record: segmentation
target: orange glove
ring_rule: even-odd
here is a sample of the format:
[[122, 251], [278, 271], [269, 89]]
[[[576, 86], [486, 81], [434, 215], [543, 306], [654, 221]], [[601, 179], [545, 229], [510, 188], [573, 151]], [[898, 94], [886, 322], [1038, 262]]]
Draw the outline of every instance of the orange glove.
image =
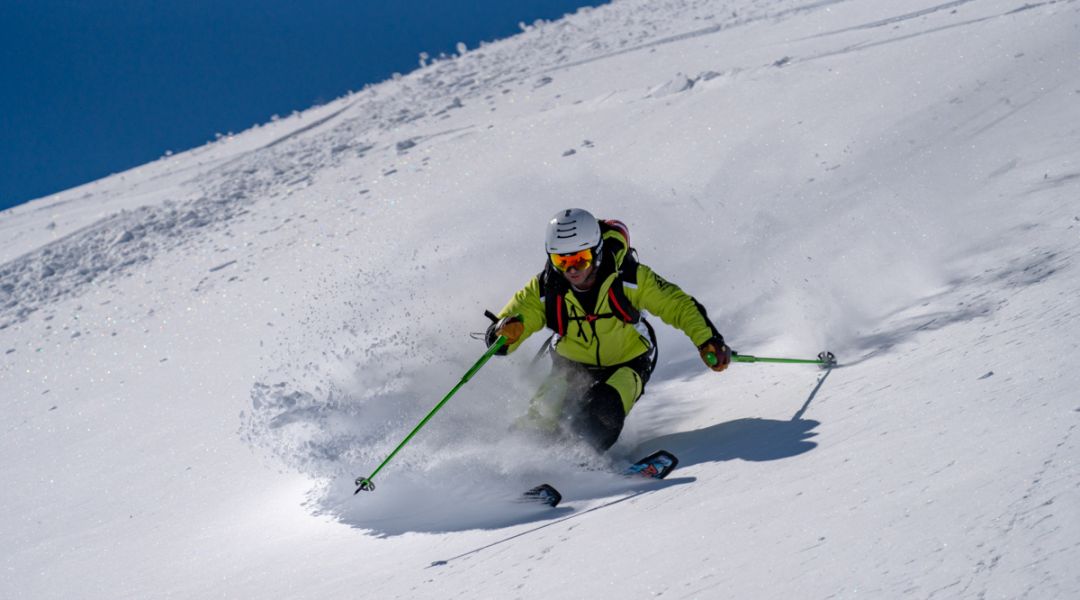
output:
[[486, 342], [489, 347], [494, 344], [499, 336], [504, 336], [506, 339], [506, 344], [496, 354], [504, 355], [508, 352], [508, 348], [519, 340], [524, 333], [524, 323], [518, 316], [509, 316], [503, 318], [498, 321], [491, 324], [487, 331]]
[[524, 324], [519, 317], [506, 317], [502, 319], [496, 325], [496, 336], [502, 336], [506, 337], [506, 346], [512, 345], [520, 339], [524, 332]]
[[722, 372], [727, 368], [731, 361], [732, 354], [730, 349], [725, 343], [722, 337], [718, 336], [707, 341], [698, 347], [701, 358], [711, 369], [717, 372]]

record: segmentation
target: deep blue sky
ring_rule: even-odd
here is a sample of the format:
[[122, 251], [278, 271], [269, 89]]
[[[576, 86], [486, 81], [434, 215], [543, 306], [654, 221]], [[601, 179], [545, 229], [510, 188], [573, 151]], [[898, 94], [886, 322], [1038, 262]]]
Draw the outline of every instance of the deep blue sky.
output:
[[582, 6], [602, 5], [602, 0], [309, 0], [0, 0], [0, 210], [156, 159], [167, 150], [182, 151], [211, 140], [217, 132], [240, 131], [271, 117], [325, 102], [372, 83], [417, 68], [419, 52], [453, 54], [459, 40], [470, 47], [519, 32], [518, 23], [557, 18]]

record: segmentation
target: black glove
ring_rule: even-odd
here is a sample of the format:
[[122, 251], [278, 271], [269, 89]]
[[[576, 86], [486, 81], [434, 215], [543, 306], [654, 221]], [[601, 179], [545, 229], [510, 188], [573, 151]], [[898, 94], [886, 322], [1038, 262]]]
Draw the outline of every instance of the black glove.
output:
[[723, 371], [727, 368], [731, 361], [732, 355], [731, 349], [726, 345], [722, 336], [715, 336], [702, 344], [698, 347], [702, 360], [713, 370], [717, 372]]
[[504, 336], [507, 342], [495, 353], [498, 355], [505, 355], [509, 352], [509, 347], [518, 341], [524, 333], [524, 324], [520, 317], [514, 316], [509, 316], [492, 323], [487, 330], [485, 339], [486, 343], [489, 348], [494, 344], [499, 336]]

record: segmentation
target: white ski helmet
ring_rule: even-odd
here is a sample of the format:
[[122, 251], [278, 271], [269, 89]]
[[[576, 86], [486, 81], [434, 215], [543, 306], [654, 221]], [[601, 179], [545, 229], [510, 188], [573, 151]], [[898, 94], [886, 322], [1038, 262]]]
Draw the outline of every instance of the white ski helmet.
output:
[[545, 244], [547, 253], [552, 254], [568, 254], [589, 248], [594, 248], [597, 255], [602, 241], [600, 226], [596, 218], [586, 210], [573, 208], [561, 211], [552, 218], [547, 227]]

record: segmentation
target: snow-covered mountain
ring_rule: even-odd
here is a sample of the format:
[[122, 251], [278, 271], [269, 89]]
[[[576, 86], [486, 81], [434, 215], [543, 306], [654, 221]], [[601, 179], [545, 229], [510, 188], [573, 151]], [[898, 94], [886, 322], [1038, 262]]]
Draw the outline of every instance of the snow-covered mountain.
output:
[[[330, 103], [0, 214], [0, 388], [3, 392], [0, 598], [647, 598], [1072, 598], [1080, 596], [1080, 372], [1076, 368], [1080, 325], [1080, 2], [985, 0], [878, 2], [869, 0], [625, 0], [546, 23]], [[701, 300], [736, 351], [755, 355], [811, 357], [826, 347], [840, 357], [839, 369], [739, 363], [720, 376], [706, 369], [683, 334], [660, 324], [661, 364], [610, 458], [590, 458], [576, 448], [548, 448], [510, 431], [545, 370], [529, 363], [539, 335], [520, 354], [489, 362], [378, 477], [378, 490], [353, 497], [352, 478], [370, 473], [484, 351], [470, 335], [543, 265], [543, 226], [554, 212], [572, 205], [627, 222], [642, 261]], [[680, 469], [659, 485], [632, 484], [595, 467], [662, 447], [681, 456]], [[541, 481], [558, 486], [566, 498], [557, 510], [522, 505], [513, 497]]]

